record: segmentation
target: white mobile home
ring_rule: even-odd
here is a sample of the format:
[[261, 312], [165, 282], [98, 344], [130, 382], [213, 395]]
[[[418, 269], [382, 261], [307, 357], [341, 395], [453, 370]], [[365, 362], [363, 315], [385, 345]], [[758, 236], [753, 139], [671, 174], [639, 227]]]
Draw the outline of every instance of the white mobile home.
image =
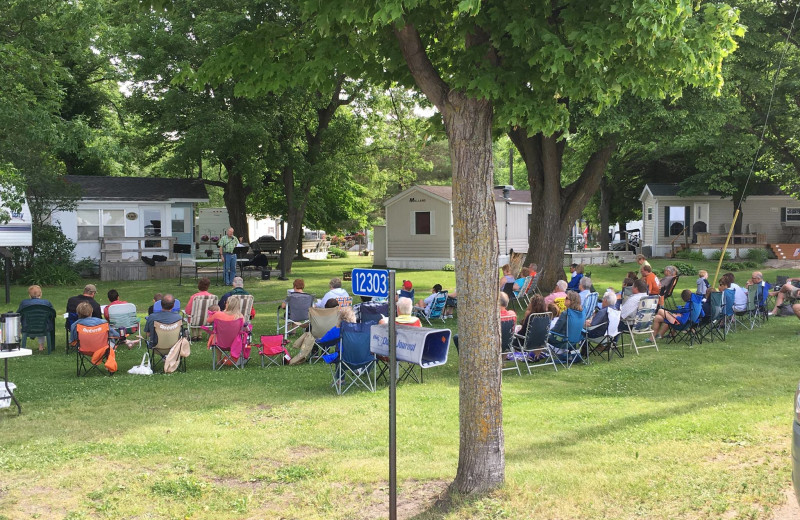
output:
[[[440, 269], [445, 265], [454, 263], [454, 249], [452, 203], [452, 188], [448, 186], [438, 186], [418, 185], [401, 192], [384, 203], [386, 219], [385, 231], [377, 228], [375, 235], [375, 251], [376, 265], [384, 263], [389, 268]], [[511, 190], [495, 189], [495, 208], [497, 216], [499, 245], [501, 258], [512, 250], [516, 252], [526, 252], [528, 241], [528, 221], [531, 213], [530, 192], [525, 190]]]
[[[703, 195], [679, 196], [680, 185], [652, 183], [646, 185], [640, 196], [643, 217], [642, 238], [643, 251], [651, 251], [652, 256], [665, 256], [676, 247], [688, 242], [690, 248], [701, 250], [707, 254], [722, 247], [733, 217], [734, 209], [732, 197], [711, 191]], [[762, 184], [755, 187], [752, 194], [745, 199], [740, 211], [741, 233], [733, 237], [732, 246], [736, 249], [763, 248], [776, 243], [795, 243], [800, 237], [800, 201], [782, 193], [776, 185]]]

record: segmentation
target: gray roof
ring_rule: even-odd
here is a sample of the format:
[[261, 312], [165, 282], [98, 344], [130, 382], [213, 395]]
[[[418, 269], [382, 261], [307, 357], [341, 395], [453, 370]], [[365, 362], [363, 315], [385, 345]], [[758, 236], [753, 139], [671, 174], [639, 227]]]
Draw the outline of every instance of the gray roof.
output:
[[[648, 183], [646, 186], [654, 197], [679, 197], [680, 185], [676, 183]], [[778, 185], [767, 183], [754, 183], [752, 182], [748, 189], [750, 195], [762, 196], [767, 195], [785, 195], [780, 189]], [[705, 193], [691, 196], [701, 196], [705, 195], [709, 196], [730, 197], [729, 193], [728, 195], [715, 190], [710, 190]]]
[[[452, 201], [452, 186], [432, 185], [417, 185], [418, 187], [430, 192], [443, 198]], [[510, 201], [520, 203], [530, 203], [531, 199], [530, 190], [511, 190], [509, 193]], [[494, 197], [495, 201], [499, 201], [503, 200], [503, 194], [501, 189], [494, 189]]]
[[175, 199], [196, 202], [207, 202], [209, 198], [204, 183], [197, 179], [184, 179], [153, 177], [125, 177], [83, 176], [69, 175], [65, 177], [67, 182], [80, 186], [83, 200], [119, 200], [142, 201], [167, 201]]

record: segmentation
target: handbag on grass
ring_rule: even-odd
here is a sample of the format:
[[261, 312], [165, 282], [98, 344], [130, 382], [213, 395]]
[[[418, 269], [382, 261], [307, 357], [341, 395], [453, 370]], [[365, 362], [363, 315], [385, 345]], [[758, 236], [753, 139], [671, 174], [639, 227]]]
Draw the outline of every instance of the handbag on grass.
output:
[[142, 359], [141, 364], [132, 367], [128, 372], [129, 374], [140, 375], [152, 375], [153, 373], [150, 364], [150, 359], [149, 354], [146, 350]]

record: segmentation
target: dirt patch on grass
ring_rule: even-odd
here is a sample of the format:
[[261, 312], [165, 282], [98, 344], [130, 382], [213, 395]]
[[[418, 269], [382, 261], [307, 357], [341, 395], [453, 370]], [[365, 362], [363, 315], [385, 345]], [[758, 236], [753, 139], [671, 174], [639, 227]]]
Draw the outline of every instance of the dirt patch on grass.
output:
[[14, 512], [10, 518], [15, 518], [14, 514], [18, 513], [20, 518], [62, 518], [68, 514], [70, 510], [75, 509], [80, 505], [79, 500], [67, 490], [41, 485], [34, 485], [24, 487], [24, 492], [8, 494], [7, 499], [15, 502], [12, 508], [5, 512], [10, 513]]
[[800, 507], [797, 502], [794, 492], [792, 488], [788, 488], [784, 492], [786, 500], [784, 504], [775, 510], [772, 520], [797, 520], [800, 516]]
[[[397, 519], [408, 519], [420, 514], [429, 508], [446, 492], [449, 482], [442, 480], [421, 481], [413, 480], [406, 480], [399, 486], [397, 496]], [[359, 486], [353, 489], [354, 498], [360, 498], [364, 504], [358, 517], [364, 520], [383, 519], [388, 518], [389, 504], [389, 490], [388, 483], [384, 482], [371, 487]]]

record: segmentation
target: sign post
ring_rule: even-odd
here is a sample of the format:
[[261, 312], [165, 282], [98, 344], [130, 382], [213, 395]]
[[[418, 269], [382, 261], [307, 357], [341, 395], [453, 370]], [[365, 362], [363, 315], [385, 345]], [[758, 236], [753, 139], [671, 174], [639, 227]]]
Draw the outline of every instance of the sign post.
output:
[[359, 269], [352, 270], [352, 294], [361, 296], [387, 298], [389, 306], [389, 382], [389, 520], [396, 520], [397, 493], [396, 472], [396, 387], [397, 375], [395, 318], [396, 314], [395, 289], [395, 270]]

